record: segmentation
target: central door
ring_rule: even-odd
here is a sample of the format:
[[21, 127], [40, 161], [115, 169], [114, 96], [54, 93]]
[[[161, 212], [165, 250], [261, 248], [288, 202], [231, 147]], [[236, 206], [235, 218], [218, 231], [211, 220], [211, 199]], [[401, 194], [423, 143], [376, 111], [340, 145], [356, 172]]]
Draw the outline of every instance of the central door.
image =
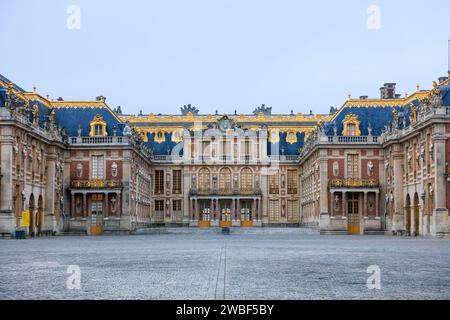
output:
[[241, 227], [252, 227], [253, 225], [252, 212], [252, 200], [242, 200], [241, 203]]
[[94, 235], [98, 235], [103, 233], [103, 195], [101, 194], [93, 194], [91, 200], [91, 234]]
[[219, 219], [219, 226], [222, 227], [231, 227], [232, 225], [231, 206], [231, 200], [219, 200], [220, 215]]
[[205, 228], [210, 227], [211, 209], [211, 205], [210, 207], [211, 201], [209, 200], [204, 200], [200, 202], [200, 212], [199, 217], [198, 226], [201, 227]]
[[347, 207], [348, 227], [348, 234], [352, 235], [353, 234], [360, 234], [360, 226], [359, 205], [359, 194], [357, 193], [348, 193]]

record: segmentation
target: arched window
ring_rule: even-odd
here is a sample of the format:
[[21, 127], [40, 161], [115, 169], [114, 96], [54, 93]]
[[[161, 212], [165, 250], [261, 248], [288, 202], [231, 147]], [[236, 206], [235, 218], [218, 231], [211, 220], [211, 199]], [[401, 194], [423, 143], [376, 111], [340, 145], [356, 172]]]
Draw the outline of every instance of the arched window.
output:
[[232, 189], [231, 176], [231, 170], [228, 168], [223, 168], [220, 170], [219, 179], [219, 187], [220, 191], [229, 191]]
[[205, 168], [201, 168], [199, 172], [199, 189], [202, 190], [208, 190], [210, 187], [210, 173], [209, 169]]
[[250, 168], [244, 168], [241, 170], [240, 179], [240, 189], [243, 190], [248, 190], [250, 191], [253, 187], [253, 176], [252, 172]]

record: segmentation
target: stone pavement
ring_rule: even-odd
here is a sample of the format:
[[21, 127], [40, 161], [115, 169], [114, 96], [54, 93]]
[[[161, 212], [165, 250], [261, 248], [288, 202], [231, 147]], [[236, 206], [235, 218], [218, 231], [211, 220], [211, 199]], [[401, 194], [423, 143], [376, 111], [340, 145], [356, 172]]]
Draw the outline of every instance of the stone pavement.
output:
[[[20, 240], [0, 240], [0, 299], [414, 299], [450, 299], [450, 240], [380, 236], [320, 236], [315, 232], [299, 229], [253, 229], [245, 232], [233, 230], [230, 235], [223, 235], [213, 230], [195, 231], [185, 229], [167, 234], [155, 234], [124, 236], [104, 236], [94, 237], [80, 236], [54, 237]], [[381, 270], [381, 290], [369, 290], [366, 284], [368, 276], [367, 267], [371, 265], [378, 265]], [[67, 269], [69, 265], [78, 265], [81, 271], [81, 289], [67, 290], [66, 282], [69, 276]]]

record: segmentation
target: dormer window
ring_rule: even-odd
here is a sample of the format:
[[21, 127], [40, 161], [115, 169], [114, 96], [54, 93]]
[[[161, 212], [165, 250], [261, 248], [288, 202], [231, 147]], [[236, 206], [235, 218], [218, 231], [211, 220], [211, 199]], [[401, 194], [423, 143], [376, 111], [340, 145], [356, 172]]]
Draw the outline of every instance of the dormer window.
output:
[[103, 119], [101, 115], [97, 114], [91, 122], [90, 125], [90, 136], [107, 136], [106, 127], [106, 123]]
[[342, 135], [345, 136], [359, 136], [361, 135], [360, 126], [360, 122], [357, 115], [351, 113], [346, 116], [342, 122], [343, 122], [343, 130]]
[[94, 128], [94, 135], [97, 136], [101, 136], [103, 131], [103, 127], [100, 125], [95, 125]]
[[347, 135], [350, 136], [355, 136], [356, 131], [355, 124], [347, 124]]

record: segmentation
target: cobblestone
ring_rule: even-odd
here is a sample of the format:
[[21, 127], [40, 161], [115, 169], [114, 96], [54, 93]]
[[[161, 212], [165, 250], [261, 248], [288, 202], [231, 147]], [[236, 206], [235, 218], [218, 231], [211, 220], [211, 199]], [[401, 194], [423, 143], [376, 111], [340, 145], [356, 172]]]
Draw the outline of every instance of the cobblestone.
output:
[[[450, 299], [450, 240], [379, 236], [321, 236], [298, 229], [276, 229], [269, 232], [260, 231], [242, 232], [225, 235], [213, 232], [194, 232], [125, 236], [79, 237], [75, 236], [42, 238], [22, 240], [0, 240], [0, 299], [225, 299]], [[68, 265], [79, 265], [81, 272], [81, 290], [69, 290], [66, 286]], [[381, 270], [381, 290], [369, 290], [365, 284], [370, 275], [366, 271], [369, 265], [378, 265]]]

